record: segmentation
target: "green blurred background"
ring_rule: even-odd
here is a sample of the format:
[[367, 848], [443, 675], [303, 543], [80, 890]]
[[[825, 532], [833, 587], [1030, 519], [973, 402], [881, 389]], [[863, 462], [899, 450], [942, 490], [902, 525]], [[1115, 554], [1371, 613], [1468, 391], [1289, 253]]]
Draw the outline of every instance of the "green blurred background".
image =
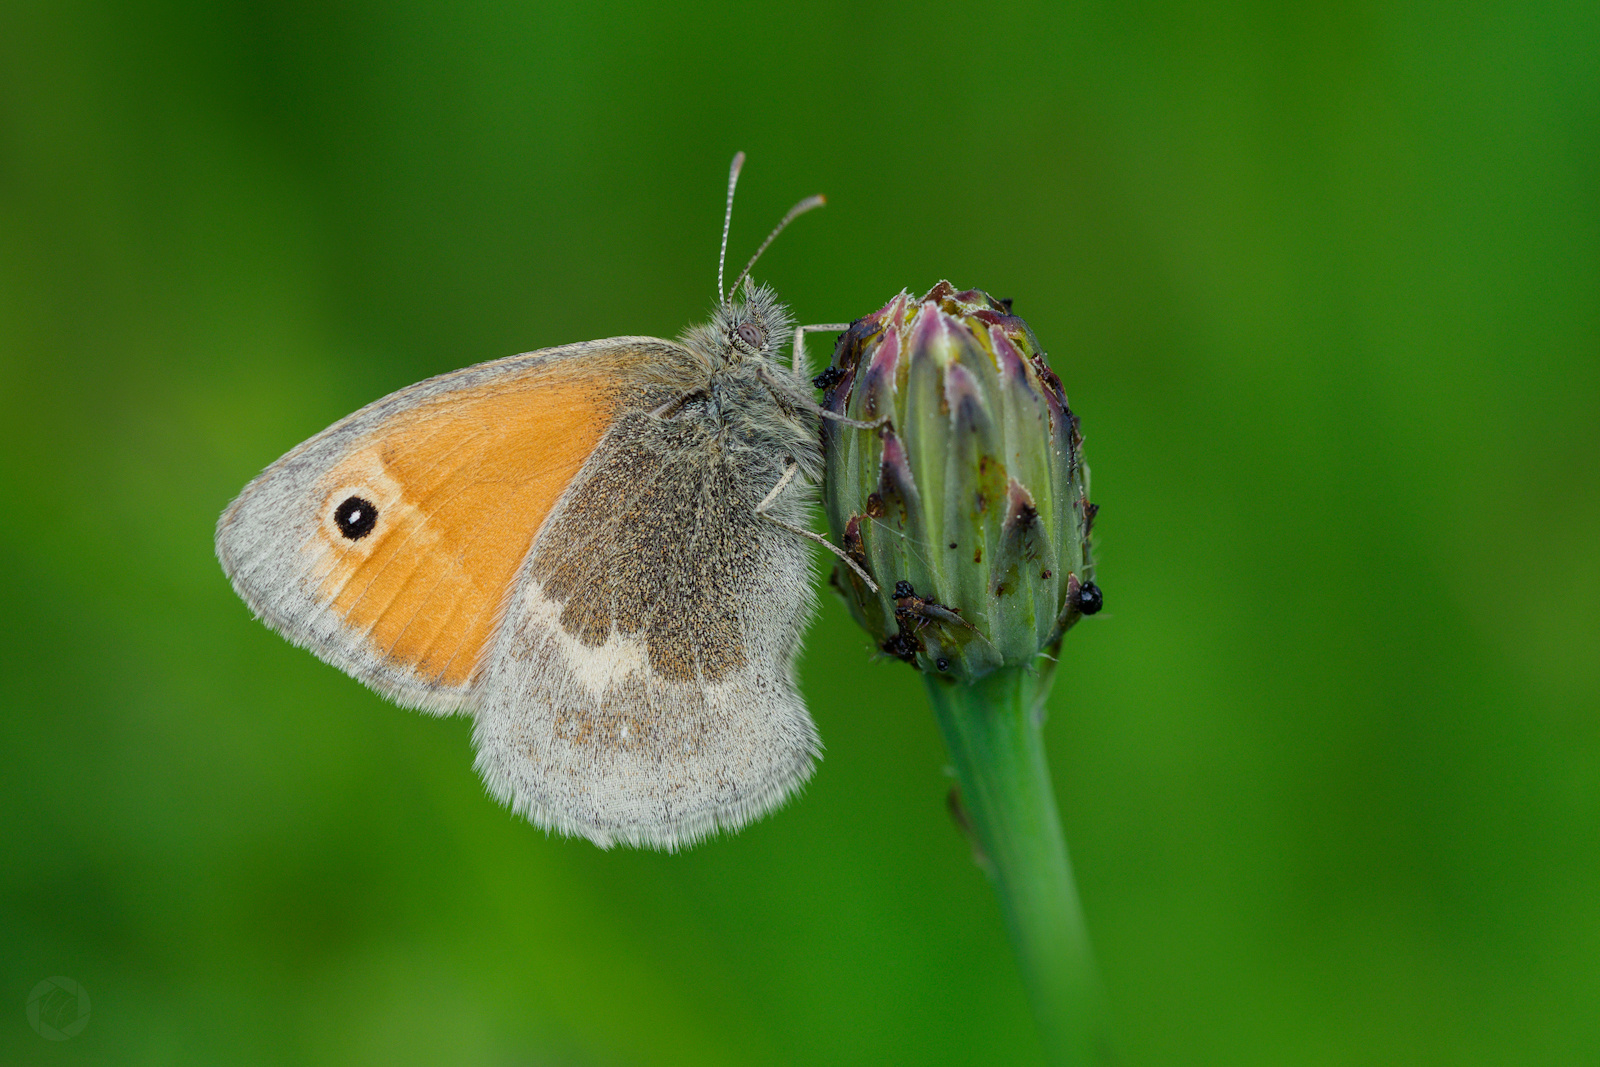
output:
[[[0, 7], [0, 752], [0, 1060], [8, 1064], [1015, 1064], [1039, 1054], [994, 900], [945, 812], [942, 744], [910, 670], [878, 661], [831, 598], [812, 631], [802, 673], [829, 754], [801, 799], [744, 832], [671, 857], [548, 838], [488, 800], [472, 770], [468, 723], [399, 711], [252, 621], [211, 556], [214, 517], [260, 467], [351, 409], [428, 374], [540, 346], [629, 332], [672, 336], [711, 306], [725, 167], [736, 148], [749, 152], [730, 254], [740, 262], [790, 202], [823, 190], [831, 205], [790, 230], [759, 270], [808, 322], [848, 319], [944, 277], [1013, 298], [1051, 352], [1089, 439], [1107, 611], [1070, 635], [1048, 730], [1059, 796], [1126, 1064], [1569, 1064], [1600, 1061], [1600, 6], [1584, 2], [1036, 5], [695, 3], [665, 7], [499, 3], [14, 0]], [[92, 1022], [70, 1042], [46, 1043], [27, 1024], [29, 990], [54, 974], [75, 978], [92, 997]]]

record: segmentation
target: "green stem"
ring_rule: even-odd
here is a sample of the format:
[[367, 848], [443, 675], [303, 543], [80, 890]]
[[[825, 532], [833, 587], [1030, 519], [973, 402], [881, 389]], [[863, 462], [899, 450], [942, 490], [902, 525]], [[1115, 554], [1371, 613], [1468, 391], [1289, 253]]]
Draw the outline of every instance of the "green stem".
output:
[[962, 802], [1003, 908], [1049, 1063], [1076, 1066], [1101, 1062], [1105, 1041], [1100, 991], [1058, 816], [1036, 711], [1050, 687], [1050, 676], [1004, 668], [968, 685], [925, 674], [929, 692], [960, 782]]

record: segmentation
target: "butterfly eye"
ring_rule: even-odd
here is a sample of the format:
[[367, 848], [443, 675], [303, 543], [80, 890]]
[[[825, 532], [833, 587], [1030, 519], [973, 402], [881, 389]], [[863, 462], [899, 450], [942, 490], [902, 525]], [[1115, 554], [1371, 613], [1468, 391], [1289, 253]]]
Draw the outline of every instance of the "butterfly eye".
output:
[[765, 339], [765, 333], [755, 324], [746, 322], [739, 325], [735, 331], [740, 339], [753, 349], [759, 349]]
[[353, 541], [358, 540], [370, 533], [374, 527], [378, 516], [377, 510], [371, 502], [358, 496], [350, 496], [337, 506], [334, 513], [334, 521], [343, 536]]

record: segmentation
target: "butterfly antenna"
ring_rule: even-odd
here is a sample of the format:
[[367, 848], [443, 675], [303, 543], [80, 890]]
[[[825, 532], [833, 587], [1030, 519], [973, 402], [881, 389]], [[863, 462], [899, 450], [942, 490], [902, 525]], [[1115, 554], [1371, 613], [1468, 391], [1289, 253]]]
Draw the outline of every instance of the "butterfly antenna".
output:
[[726, 303], [727, 299], [723, 285], [725, 260], [731, 222], [731, 214], [737, 180], [745, 160], [745, 154], [740, 150], [735, 156], [730, 167], [724, 223], [719, 256], [718, 279], [719, 302]]
[[763, 253], [790, 222], [804, 213], [825, 205], [826, 201], [823, 195], [819, 194], [805, 199], [794, 205], [762, 243], [730, 288], [729, 295], [735, 292]]

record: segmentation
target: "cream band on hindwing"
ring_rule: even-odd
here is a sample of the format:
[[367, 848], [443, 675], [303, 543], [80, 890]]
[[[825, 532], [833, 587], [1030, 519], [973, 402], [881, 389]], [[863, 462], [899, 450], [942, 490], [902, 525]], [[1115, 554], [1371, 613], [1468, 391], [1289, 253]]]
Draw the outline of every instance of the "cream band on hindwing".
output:
[[[562, 605], [545, 597], [539, 583], [530, 580], [517, 594], [519, 609], [529, 620], [551, 636], [551, 643], [573, 678], [597, 699], [618, 688], [633, 674], [651, 670], [646, 643], [638, 637], [622, 635], [613, 628], [602, 643], [593, 645], [579, 639], [561, 625]], [[524, 658], [532, 653], [524, 644], [516, 654]]]

